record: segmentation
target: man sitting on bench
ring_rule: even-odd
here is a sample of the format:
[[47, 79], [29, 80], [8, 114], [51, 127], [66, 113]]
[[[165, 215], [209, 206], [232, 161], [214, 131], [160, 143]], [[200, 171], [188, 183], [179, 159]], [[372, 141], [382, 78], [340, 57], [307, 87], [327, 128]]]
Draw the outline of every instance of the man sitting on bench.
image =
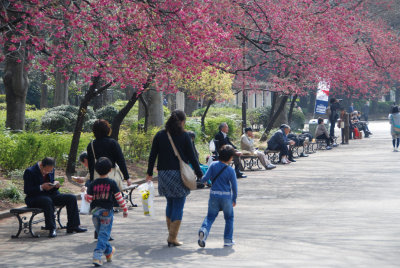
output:
[[268, 142], [268, 149], [271, 150], [278, 150], [280, 151], [280, 155], [281, 163], [284, 164], [288, 164], [295, 161], [293, 158], [291, 151], [288, 147], [289, 145], [293, 145], [296, 143], [292, 140], [287, 140], [287, 136], [290, 132], [290, 126], [285, 124], [282, 124], [277, 132], [275, 132]]
[[333, 141], [332, 136], [331, 138], [324, 124], [324, 119], [320, 117], [319, 119], [318, 117], [318, 123], [315, 134], [316, 139], [318, 139], [325, 140], [327, 145], [325, 150], [329, 150], [333, 148], [329, 145], [334, 142]]
[[69, 194], [60, 194], [58, 190], [61, 184], [57, 181], [54, 181], [54, 175], [55, 159], [47, 157], [33, 166], [25, 170], [23, 178], [24, 178], [24, 191], [26, 195], [25, 201], [28, 207], [35, 208], [39, 208], [43, 209], [45, 220], [45, 227], [49, 232], [49, 237], [56, 237], [56, 225], [54, 213], [54, 206], [66, 206], [68, 219], [67, 228], [67, 233], [80, 232], [85, 232], [88, 230], [79, 227], [80, 223], [79, 212], [75, 195]]
[[272, 169], [277, 167], [274, 165], [269, 161], [267, 156], [262, 152], [254, 148], [253, 132], [252, 128], [248, 127], [249, 128], [245, 128], [245, 133], [242, 135], [241, 140], [241, 147], [242, 153], [244, 156], [248, 155], [257, 156], [259, 160], [262, 164], [267, 170]]

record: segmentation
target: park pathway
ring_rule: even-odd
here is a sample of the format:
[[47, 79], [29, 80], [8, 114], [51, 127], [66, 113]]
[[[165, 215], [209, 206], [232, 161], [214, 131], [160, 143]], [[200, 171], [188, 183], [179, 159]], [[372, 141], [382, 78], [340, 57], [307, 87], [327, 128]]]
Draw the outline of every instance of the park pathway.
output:
[[[167, 248], [166, 243], [167, 234], [164, 218], [165, 200], [159, 197], [155, 199], [156, 216], [151, 218], [143, 216], [140, 207], [130, 211], [130, 216], [126, 219], [117, 214], [114, 221], [113, 235], [117, 253], [113, 262], [103, 267], [304, 267], [400, 267], [400, 153], [392, 153], [388, 122], [372, 122], [369, 127], [374, 134], [370, 139], [357, 140], [329, 151], [320, 151], [287, 166], [281, 166], [271, 171], [247, 171], [248, 178], [239, 181], [239, 195], [235, 212], [235, 239], [237, 243], [233, 248], [224, 248], [222, 238], [224, 223], [222, 215], [215, 222], [205, 249], [200, 249], [197, 244], [197, 231], [207, 211], [208, 190], [193, 191], [187, 201], [179, 239], [186, 243], [180, 248]], [[83, 234], [65, 235], [65, 231], [59, 231], [59, 236], [52, 240], [44, 236], [37, 239], [27, 238], [11, 239], [10, 234], [15, 231], [15, 219], [3, 220], [0, 224], [0, 267], [92, 267], [91, 258], [95, 243], [93, 239], [93, 228], [90, 216], [81, 216], [82, 224], [89, 227], [89, 232]]]

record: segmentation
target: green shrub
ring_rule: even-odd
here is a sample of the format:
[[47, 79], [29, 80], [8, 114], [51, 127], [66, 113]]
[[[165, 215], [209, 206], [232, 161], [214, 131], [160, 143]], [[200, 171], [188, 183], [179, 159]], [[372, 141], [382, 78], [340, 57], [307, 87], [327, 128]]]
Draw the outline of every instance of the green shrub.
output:
[[21, 202], [24, 200], [24, 196], [22, 192], [19, 190], [17, 186], [12, 183], [8, 183], [10, 184], [6, 187], [2, 189], [0, 189], [0, 199], [8, 199], [15, 203], [20, 202]]
[[196, 135], [196, 141], [200, 141], [201, 137], [202, 137], [201, 128], [201, 124], [200, 119], [196, 118], [187, 118], [185, 125], [185, 130], [189, 131], [193, 131]]
[[26, 170], [20, 169], [17, 169], [13, 170], [7, 173], [7, 176], [13, 179], [22, 179], [23, 177], [24, 171]]
[[249, 122], [252, 124], [256, 124], [261, 125], [265, 128], [267, 125], [269, 121], [270, 112], [271, 110], [271, 106], [263, 106], [265, 107], [260, 107], [250, 111], [249, 116]]
[[206, 118], [205, 123], [205, 134], [207, 139], [211, 139], [212, 138], [217, 134], [219, 130], [219, 126], [222, 122], [226, 122], [227, 123], [229, 127], [229, 131], [228, 135], [233, 138], [236, 138], [240, 136], [240, 120], [239, 122], [232, 119], [228, 117], [222, 116], [220, 117]]
[[[218, 107], [218, 104], [214, 104], [216, 105], [211, 106], [208, 111], [206, 117], [218, 117], [224, 115], [230, 115], [230, 116], [235, 114], [236, 115], [239, 117], [241, 116], [241, 108], [234, 107], [228, 106], [222, 106]], [[206, 108], [207, 107], [202, 107], [202, 108], [195, 110], [192, 114], [193, 117], [201, 117], [204, 112]]]
[[113, 122], [114, 117], [118, 114], [118, 110], [114, 107], [110, 105], [108, 106], [106, 106], [96, 111], [96, 118], [99, 119], [103, 119], [107, 120], [110, 124]]
[[[42, 118], [42, 123], [41, 125], [42, 129], [46, 129], [52, 132], [60, 131], [64, 131], [73, 132], [75, 127], [79, 107], [70, 105], [62, 105], [60, 106], [54, 107], [48, 110]], [[92, 108], [88, 106], [87, 112], [85, 116], [85, 122], [91, 119], [95, 119], [95, 114]]]
[[92, 119], [85, 121], [83, 127], [83, 132], [92, 132], [92, 127], [94, 123], [97, 119]]
[[303, 112], [297, 109], [293, 109], [292, 116], [292, 121], [290, 124], [291, 128], [294, 130], [299, 130], [304, 128], [305, 118]]
[[39, 120], [38, 120], [34, 118], [26, 118], [25, 121], [25, 130], [31, 132], [36, 132], [40, 130], [40, 124]]
[[136, 161], [143, 160], [148, 160], [149, 155], [153, 139], [155, 135], [161, 128], [157, 127], [150, 128], [147, 132], [139, 131], [137, 129], [137, 125], [132, 127], [129, 133], [125, 134], [121, 133], [121, 137], [119, 141], [122, 147], [123, 147], [124, 155], [127, 159], [132, 159]]
[[0, 94], [0, 103], [5, 103], [6, 101], [6, 95], [4, 94]]
[[391, 109], [393, 102], [378, 102], [377, 104], [376, 113], [381, 114], [389, 114], [391, 111]]
[[[72, 138], [72, 134], [43, 133], [44, 134], [26, 132], [13, 134], [7, 131], [0, 132], [0, 168], [6, 171], [18, 169], [24, 169], [47, 156], [53, 157], [56, 159], [58, 167], [65, 167], [67, 160]], [[91, 135], [82, 133], [78, 149], [78, 151], [84, 151], [90, 141]]]

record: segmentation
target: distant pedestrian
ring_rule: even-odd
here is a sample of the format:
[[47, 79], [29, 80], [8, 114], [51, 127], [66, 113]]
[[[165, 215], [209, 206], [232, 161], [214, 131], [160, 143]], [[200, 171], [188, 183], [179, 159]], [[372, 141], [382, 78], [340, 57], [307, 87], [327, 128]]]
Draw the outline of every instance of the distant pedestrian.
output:
[[208, 204], [208, 212], [199, 230], [199, 238], [198, 243], [200, 247], [205, 247], [205, 242], [210, 232], [211, 227], [219, 213], [219, 211], [223, 211], [225, 220], [224, 241], [224, 246], [233, 246], [235, 243], [233, 239], [233, 230], [234, 216], [233, 209], [236, 205], [237, 191], [237, 180], [235, 172], [230, 165], [230, 163], [236, 153], [235, 149], [229, 145], [224, 145], [219, 152], [219, 161], [211, 164], [206, 174], [200, 181], [205, 182], [212, 178], [212, 185], [210, 191], [210, 196]]
[[368, 121], [369, 115], [369, 101], [366, 101], [366, 102], [363, 107], [362, 112], [365, 121]]
[[335, 98], [331, 98], [330, 101], [330, 114], [329, 118], [330, 122], [330, 137], [334, 138], [334, 133], [335, 125], [337, 121], [339, 118], [339, 114], [338, 114], [340, 107], [339, 101]]
[[388, 117], [389, 118], [389, 122], [391, 125], [391, 132], [392, 138], [393, 150], [394, 152], [398, 152], [399, 145], [400, 141], [400, 118], [399, 107], [397, 106], [393, 106], [391, 112]]
[[348, 108], [348, 113], [350, 114], [354, 112], [354, 103], [352, 102]]

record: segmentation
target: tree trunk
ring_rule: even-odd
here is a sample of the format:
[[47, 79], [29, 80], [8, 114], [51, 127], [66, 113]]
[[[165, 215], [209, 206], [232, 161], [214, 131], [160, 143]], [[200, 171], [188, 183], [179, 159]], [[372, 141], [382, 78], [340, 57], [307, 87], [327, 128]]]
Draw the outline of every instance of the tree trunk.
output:
[[142, 104], [144, 112], [144, 132], [147, 132], [148, 128], [149, 114], [148, 104], [146, 100], [144, 99], [143, 95], [140, 95], [139, 100], [140, 98], [140, 103]]
[[[4, 50], [8, 52], [6, 54], [3, 80], [6, 94], [6, 108], [7, 112], [6, 117], [6, 127], [15, 130], [23, 130], [25, 125], [25, 111], [26, 97], [28, 89], [28, 76], [25, 50], [25, 46], [23, 43], [17, 51], [9, 52], [8, 50], [10, 43], [6, 42]], [[11, 35], [8, 35], [8, 40], [11, 40]]]
[[280, 104], [278, 108], [268, 123], [268, 124], [260, 140], [261, 142], [266, 141], [269, 133], [278, 117], [284, 110], [288, 97], [289, 96], [283, 96], [281, 100]]
[[187, 116], [192, 116], [192, 114], [198, 107], [198, 100], [197, 100], [190, 98], [185, 92], [185, 101], [184, 108], [185, 106], [184, 112], [185, 112]]
[[133, 92], [132, 96], [129, 100], [127, 104], [122, 108], [114, 118], [112, 124], [112, 132], [111, 137], [114, 139], [118, 141], [119, 135], [120, 127], [124, 119], [131, 109], [135, 104], [138, 99], [138, 96], [136, 92]]
[[396, 105], [399, 105], [400, 103], [400, 87], [399, 89], [398, 84], [395, 90], [395, 101]]
[[207, 114], [210, 107], [215, 101], [216, 100], [210, 99], [207, 104], [206, 108], [203, 114], [202, 113], [201, 122], [201, 130], [204, 135], [205, 133], [205, 119]]
[[67, 105], [68, 103], [68, 85], [69, 81], [65, 78], [63, 74], [58, 67], [55, 74], [55, 80], [56, 84], [54, 94], [54, 98], [53, 105], [54, 107], [62, 105]]
[[[149, 90], [144, 93], [142, 93], [143, 97], [149, 108], [148, 111], [148, 125], [151, 126], [162, 126], [164, 122], [163, 110], [162, 93], [153, 88], [149, 88], [151, 89]], [[139, 112], [138, 119], [145, 117], [145, 112], [144, 107], [142, 102], [140, 102], [139, 105]]]
[[295, 94], [292, 99], [288, 115], [288, 121], [289, 125], [290, 125], [292, 121], [292, 117], [294, 106], [296, 102], [296, 100], [298, 96], [299, 95]]
[[[70, 151], [69, 152], [66, 173], [69, 178], [75, 171], [75, 165], [76, 161], [79, 142], [82, 130], [85, 115], [87, 111], [87, 108], [91, 100], [97, 95], [104, 91], [112, 85], [112, 81], [100, 88], [98, 88], [100, 81], [100, 77], [92, 77], [92, 84], [87, 92], [84, 97], [80, 105], [78, 113], [78, 117], [76, 122], [74, 131], [71, 143]], [[99, 89], [95, 92], [96, 87], [97, 88]]]
[[308, 107], [308, 113], [314, 115], [315, 113], [315, 108], [316, 96], [316, 92], [314, 91], [310, 91], [309, 95], [310, 97], [310, 101]]
[[41, 94], [40, 105], [40, 109], [47, 108], [48, 106], [48, 88], [46, 84], [47, 77], [44, 72], [43, 74], [42, 72], [41, 77]]

